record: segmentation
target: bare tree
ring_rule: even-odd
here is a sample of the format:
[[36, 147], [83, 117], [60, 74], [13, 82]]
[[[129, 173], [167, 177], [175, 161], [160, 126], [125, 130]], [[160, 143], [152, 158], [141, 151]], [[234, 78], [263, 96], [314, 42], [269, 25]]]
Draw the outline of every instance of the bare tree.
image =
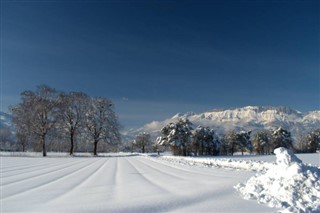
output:
[[56, 104], [56, 90], [45, 85], [40, 85], [35, 92], [31, 91], [25, 91], [21, 93], [22, 102], [16, 106], [12, 107], [11, 109], [13, 116], [13, 123], [16, 125], [17, 131], [22, 130], [21, 133], [27, 134], [28, 137], [34, 135], [37, 137], [38, 141], [42, 147], [43, 156], [47, 156], [46, 149], [46, 136], [50, 129], [54, 128], [55, 119], [54, 112]]
[[143, 132], [138, 134], [133, 142], [134, 145], [140, 148], [141, 148], [141, 152], [144, 153], [145, 153], [145, 148], [149, 146], [151, 146], [151, 137], [149, 133]]
[[78, 132], [82, 125], [83, 127], [85, 117], [86, 109], [88, 105], [89, 101], [89, 97], [84, 93], [80, 92], [71, 92], [67, 94], [63, 93], [60, 94], [58, 100], [59, 107], [58, 108], [58, 113], [59, 127], [65, 131], [69, 137], [70, 141], [70, 152], [69, 150], [70, 155], [73, 155], [74, 151], [74, 146], [75, 136]]
[[26, 129], [18, 129], [16, 133], [17, 143], [17, 149], [23, 151], [21, 152], [25, 152], [28, 148], [30, 144], [31, 140], [31, 135], [29, 134], [28, 133]]
[[97, 150], [98, 142], [103, 141], [110, 143], [118, 143], [120, 140], [120, 135], [119, 130], [120, 126], [116, 115], [113, 109], [113, 105], [111, 101], [105, 98], [100, 97], [98, 98], [91, 99], [88, 110], [86, 114], [86, 125], [89, 135], [93, 140], [94, 149], [92, 154], [97, 155]]

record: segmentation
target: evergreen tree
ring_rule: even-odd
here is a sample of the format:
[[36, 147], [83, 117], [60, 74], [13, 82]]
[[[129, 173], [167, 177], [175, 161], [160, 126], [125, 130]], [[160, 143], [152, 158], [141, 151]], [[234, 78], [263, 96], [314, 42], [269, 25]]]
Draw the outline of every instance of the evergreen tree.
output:
[[251, 152], [253, 148], [252, 145], [250, 138], [251, 131], [241, 131], [237, 133], [236, 134], [236, 145], [239, 151], [240, 150], [242, 152], [242, 156], [244, 152], [247, 151]]
[[272, 135], [272, 139], [273, 149], [280, 148], [278, 147], [283, 147], [289, 149], [293, 149], [293, 142], [291, 137], [291, 133], [288, 131], [280, 127], [279, 128], [274, 131], [273, 131]]
[[231, 131], [230, 131], [225, 135], [224, 140], [225, 143], [224, 144], [228, 155], [229, 154], [233, 155], [235, 151], [236, 153], [237, 143], [237, 135], [235, 131], [233, 130]]
[[272, 152], [271, 147], [271, 138], [270, 132], [269, 132], [266, 130], [261, 130], [257, 132], [256, 133], [253, 138], [252, 142], [253, 144], [253, 148], [256, 153], [261, 154], [269, 154]]
[[192, 150], [195, 155], [216, 155], [219, 153], [220, 149], [220, 142], [217, 136], [213, 130], [206, 127], [199, 126], [194, 130], [193, 135]]
[[181, 155], [185, 156], [191, 154], [191, 149], [190, 151], [191, 145], [192, 127], [192, 123], [187, 119], [181, 119], [176, 123], [171, 123], [162, 128], [161, 132], [163, 136], [163, 137], [157, 139], [158, 146], [159, 145], [166, 146], [170, 147], [174, 155]]
[[308, 152], [313, 153], [318, 152], [316, 151], [320, 150], [320, 128], [316, 130], [309, 133], [306, 138], [306, 146], [307, 144], [306, 148]]

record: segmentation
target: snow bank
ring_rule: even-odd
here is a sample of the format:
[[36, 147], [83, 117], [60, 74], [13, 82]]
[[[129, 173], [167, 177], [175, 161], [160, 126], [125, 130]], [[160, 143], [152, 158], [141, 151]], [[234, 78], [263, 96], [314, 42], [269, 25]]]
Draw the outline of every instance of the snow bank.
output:
[[167, 156], [159, 156], [154, 159], [161, 160], [172, 163], [176, 163], [184, 165], [196, 166], [213, 167], [217, 167], [235, 169], [253, 171], [265, 171], [273, 167], [274, 164], [272, 163], [260, 161], [250, 160], [244, 160], [228, 158], [223, 158], [201, 157], [187, 157]]
[[320, 212], [320, 169], [312, 166], [306, 165], [290, 151], [281, 147], [274, 151], [277, 159], [275, 164], [264, 173], [259, 173], [252, 177], [244, 184], [239, 184], [235, 187], [242, 195], [246, 199], [256, 199], [260, 203], [265, 203], [272, 207], [284, 208], [287, 212]]

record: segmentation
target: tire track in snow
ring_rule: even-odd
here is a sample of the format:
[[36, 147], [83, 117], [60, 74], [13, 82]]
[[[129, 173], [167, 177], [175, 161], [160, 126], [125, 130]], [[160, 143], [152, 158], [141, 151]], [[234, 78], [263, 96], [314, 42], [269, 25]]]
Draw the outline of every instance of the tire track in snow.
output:
[[[54, 172], [59, 171], [66, 168], [70, 167], [71, 166], [65, 167], [66, 165], [72, 165], [70, 166], [76, 165], [81, 163], [85, 161], [86, 160], [82, 160], [82, 161], [75, 162], [73, 161], [66, 163], [65, 163], [62, 165], [61, 164], [61, 163], [53, 165], [55, 166], [50, 166], [50, 164], [46, 166], [45, 167], [40, 169], [35, 169], [38, 167], [31, 167], [28, 169], [32, 168], [32, 170], [13, 174], [11, 175], [3, 175], [2, 173], [2, 178], [8, 178], [16, 176], [20, 176], [22, 174], [35, 173], [39, 172], [41, 174], [34, 175], [26, 178], [29, 179], [34, 177], [38, 177], [42, 175], [42, 171], [49, 170], [49, 171], [44, 174], [46, 174]], [[58, 168], [62, 166], [63, 166], [62, 169], [55, 169], [53, 168], [59, 167]], [[25, 176], [24, 178], [23, 176], [23, 180], [26, 180]], [[51, 170], [53, 171], [50, 171]]]
[[117, 186], [117, 181], [119, 178], [119, 171], [118, 158], [117, 156], [115, 165], [114, 169], [113, 174], [111, 177], [111, 184], [109, 185], [113, 186], [112, 189], [111, 193], [115, 194], [114, 195], [113, 198], [117, 197], [117, 191], [115, 190], [115, 186]]
[[[2, 169], [1, 173], [4, 173], [2, 174], [9, 172], [25, 170], [27, 169], [41, 167], [46, 167], [50, 165], [58, 165], [62, 162], [63, 162], [65, 161], [61, 160], [57, 162], [56, 161], [52, 162], [49, 165], [48, 162], [43, 163], [36, 165], [31, 165], [33, 166], [28, 165], [27, 166], [25, 162], [22, 162], [24, 163], [20, 166], [16, 165], [11, 165], [6, 167], [2, 167]], [[44, 160], [48, 161], [47, 159]], [[13, 169], [11, 168], [14, 167]], [[11, 169], [8, 169], [9, 168]]]
[[[18, 183], [27, 181], [34, 178], [38, 178], [43, 176], [47, 176], [49, 174], [54, 173], [65, 170], [76, 165], [81, 164], [87, 160], [83, 160], [79, 162], [73, 162], [66, 164], [63, 165], [65, 166], [59, 169], [54, 169], [56, 166], [61, 167], [61, 165], [59, 165], [52, 167], [49, 168], [50, 169], [50, 170], [44, 173], [42, 172], [39, 173], [41, 174], [37, 174], [27, 177], [22, 177], [21, 179], [7, 183], [2, 182], [2, 186], [6, 186]], [[2, 176], [2, 178], [11, 178], [15, 176], [16, 176], [20, 177], [17, 175], [25, 174], [25, 172], [23, 172], [21, 173], [9, 176]], [[40, 172], [39, 170], [33, 171], [35, 170], [27, 172], [27, 173]], [[47, 168], [45, 168], [41, 170], [40, 171], [44, 171], [44, 170], [49, 169]], [[67, 165], [69, 166], [66, 166]], [[50, 171], [51, 170], [53, 171]]]
[[[149, 205], [151, 210], [152, 208], [152, 212], [183, 212], [190, 207], [197, 206], [201, 206], [202, 203], [213, 202], [220, 202], [216, 199], [217, 197], [221, 198], [225, 192], [226, 189], [217, 189], [213, 188], [212, 189], [208, 188], [206, 192], [201, 192], [193, 194], [189, 194], [183, 195], [178, 193], [173, 201], [170, 199], [164, 199], [160, 204], [156, 204], [160, 207], [155, 207], [154, 204], [148, 204], [142, 208], [148, 209]], [[186, 185], [194, 185], [198, 182], [198, 178], [190, 177], [190, 175], [188, 179], [181, 179], [188, 184]], [[140, 162], [146, 166], [148, 166], [148, 158], [145, 162], [140, 158], [134, 158], [133, 162], [136, 161]], [[178, 168], [173, 168], [169, 166], [171, 169], [176, 170], [177, 173], [181, 172], [185, 173], [189, 173], [188, 171], [182, 170]], [[139, 212], [139, 206], [136, 210], [128, 209], [128, 211]], [[154, 170], [158, 170], [158, 168], [149, 166]], [[202, 183], [201, 181], [201, 185], [205, 185], [209, 183]], [[202, 174], [211, 177], [209, 176], [213, 176], [209, 174]], [[140, 164], [135, 164], [134, 163], [135, 167]], [[173, 192], [170, 195], [177, 194]], [[234, 189], [228, 189], [227, 190], [231, 191]], [[162, 166], [164, 164], [158, 163]], [[189, 172], [192, 174], [196, 175], [192, 172]], [[164, 180], [164, 184], [166, 183]], [[156, 163], [158, 162], [153, 162]], [[160, 172], [161, 174], [161, 169]]]
[[[57, 182], [59, 182], [64, 179], [76, 174], [80, 172], [102, 160], [101, 158], [100, 160], [92, 162], [90, 160], [90, 163], [78, 170], [78, 168], [76, 168], [76, 171], [72, 171], [71, 173], [66, 174], [62, 174], [62, 176], [60, 176], [52, 180], [46, 182], [39, 185], [33, 186], [17, 193], [7, 196], [2, 196], [2, 200], [4, 200], [19, 196], [23, 195], [24, 194], [32, 192], [40, 189], [44, 187], [49, 186]], [[2, 191], [3, 189], [5, 187], [2, 187]], [[94, 160], [96, 160], [95, 158]]]
[[[198, 170], [191, 170], [186, 167], [195, 168], [194, 166], [186, 164], [177, 164], [177, 165], [173, 162], [168, 161], [161, 158], [159, 159], [155, 158], [155, 159], [149, 157], [145, 158], [149, 160], [148, 162], [161, 165], [166, 167], [173, 171], [176, 170], [178, 170], [186, 174], [184, 177], [187, 177], [189, 180], [191, 176], [196, 176], [200, 174], [207, 176], [217, 177], [217, 174], [215, 173], [209, 173], [204, 171]], [[229, 178], [233, 178], [229, 176], [231, 175], [224, 175], [221, 177]], [[212, 169], [219, 169], [221, 168], [212, 167]]]
[[[145, 161], [144, 161], [140, 159], [136, 158], [135, 160], [136, 160], [148, 167], [156, 171], [169, 177], [173, 178], [177, 180], [185, 180], [185, 178], [183, 178], [177, 175], [173, 174], [169, 172], [165, 172], [165, 171], [158, 168], [154, 166], [152, 166]], [[166, 166], [167, 165], [159, 164], [160, 165]], [[150, 160], [148, 159], [147, 159], [148, 161]]]
[[160, 191], [167, 193], [171, 193], [172, 192], [168, 190], [164, 187], [158, 183], [156, 182], [152, 179], [147, 177], [148, 176], [142, 175], [144, 174], [142, 170], [143, 169], [139, 169], [126, 158], [125, 159], [132, 168], [138, 173], [139, 173], [141, 178], [150, 185], [156, 188]]
[[106, 203], [101, 205], [107, 205], [106, 211], [117, 212], [127, 212], [121, 210], [123, 205], [124, 207], [135, 200], [139, 201], [139, 197], [158, 197], [162, 194], [169, 194], [166, 189], [160, 188], [162, 187], [153, 183], [141, 174], [145, 171], [140, 171], [136, 168], [129, 162], [131, 157], [130, 158], [122, 157], [117, 158], [117, 165], [115, 175], [115, 180], [114, 185], [111, 185], [110, 190], [113, 194], [106, 194], [107, 198]]
[[[220, 199], [221, 200], [230, 195], [226, 195], [226, 189], [218, 189], [220, 190], [212, 189], [214, 190], [210, 190], [207, 192], [191, 196], [183, 197], [178, 199], [174, 202], [170, 202], [166, 207], [166, 212], [185, 212], [188, 210], [183, 210], [192, 207], [196, 210], [192, 211], [193, 212], [203, 212], [198, 210], [200, 206], [200, 209], [202, 204], [207, 202], [218, 203]], [[229, 210], [224, 207], [224, 211], [222, 212], [231, 212], [231, 210]], [[212, 210], [207, 210], [204, 212], [212, 212]], [[233, 191], [233, 189], [227, 189], [227, 191]]]
[[[49, 164], [57, 164], [64, 161], [67, 158], [63, 158], [45, 157], [46, 158], [40, 157], [1, 157], [4, 162], [5, 162], [5, 166], [2, 167], [4, 171], [16, 170], [21, 169], [27, 168], [35, 166], [41, 166]], [[17, 163], [13, 163], [9, 160], [12, 158], [18, 158]], [[33, 163], [32, 166], [28, 163], [31, 162]], [[39, 159], [41, 159], [40, 163], [39, 160]]]
[[55, 202], [55, 201], [63, 199], [69, 195], [76, 192], [75, 191], [78, 189], [83, 187], [82, 186], [88, 182], [92, 181], [98, 174], [99, 173], [110, 163], [110, 159], [103, 159], [105, 160], [102, 164], [97, 166], [92, 172], [88, 173], [88, 175], [84, 176], [85, 177], [81, 176], [81, 180], [76, 181], [78, 182], [73, 182], [71, 186], [70, 187], [70, 183], [66, 189], [65, 187], [64, 193], [56, 197], [48, 202], [48, 203]]

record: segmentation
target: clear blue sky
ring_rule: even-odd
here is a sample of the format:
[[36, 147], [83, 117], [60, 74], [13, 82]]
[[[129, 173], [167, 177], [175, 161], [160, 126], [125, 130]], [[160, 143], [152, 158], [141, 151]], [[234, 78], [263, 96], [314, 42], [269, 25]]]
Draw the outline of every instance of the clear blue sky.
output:
[[1, 107], [5, 112], [8, 106], [19, 102], [20, 93], [24, 90], [34, 90], [37, 85], [45, 84], [63, 91], [81, 91], [93, 96], [106, 96], [115, 102], [117, 112], [123, 125], [127, 128], [144, 124], [153, 120], [164, 119], [177, 113], [191, 111], [200, 112], [216, 108], [239, 107], [249, 105], [288, 106], [301, 111], [320, 110], [320, 1], [270, 0], [200, 0], [196, 1], [184, 0], [135, 0], [79, 0], [17, 1], [1, 0]]

